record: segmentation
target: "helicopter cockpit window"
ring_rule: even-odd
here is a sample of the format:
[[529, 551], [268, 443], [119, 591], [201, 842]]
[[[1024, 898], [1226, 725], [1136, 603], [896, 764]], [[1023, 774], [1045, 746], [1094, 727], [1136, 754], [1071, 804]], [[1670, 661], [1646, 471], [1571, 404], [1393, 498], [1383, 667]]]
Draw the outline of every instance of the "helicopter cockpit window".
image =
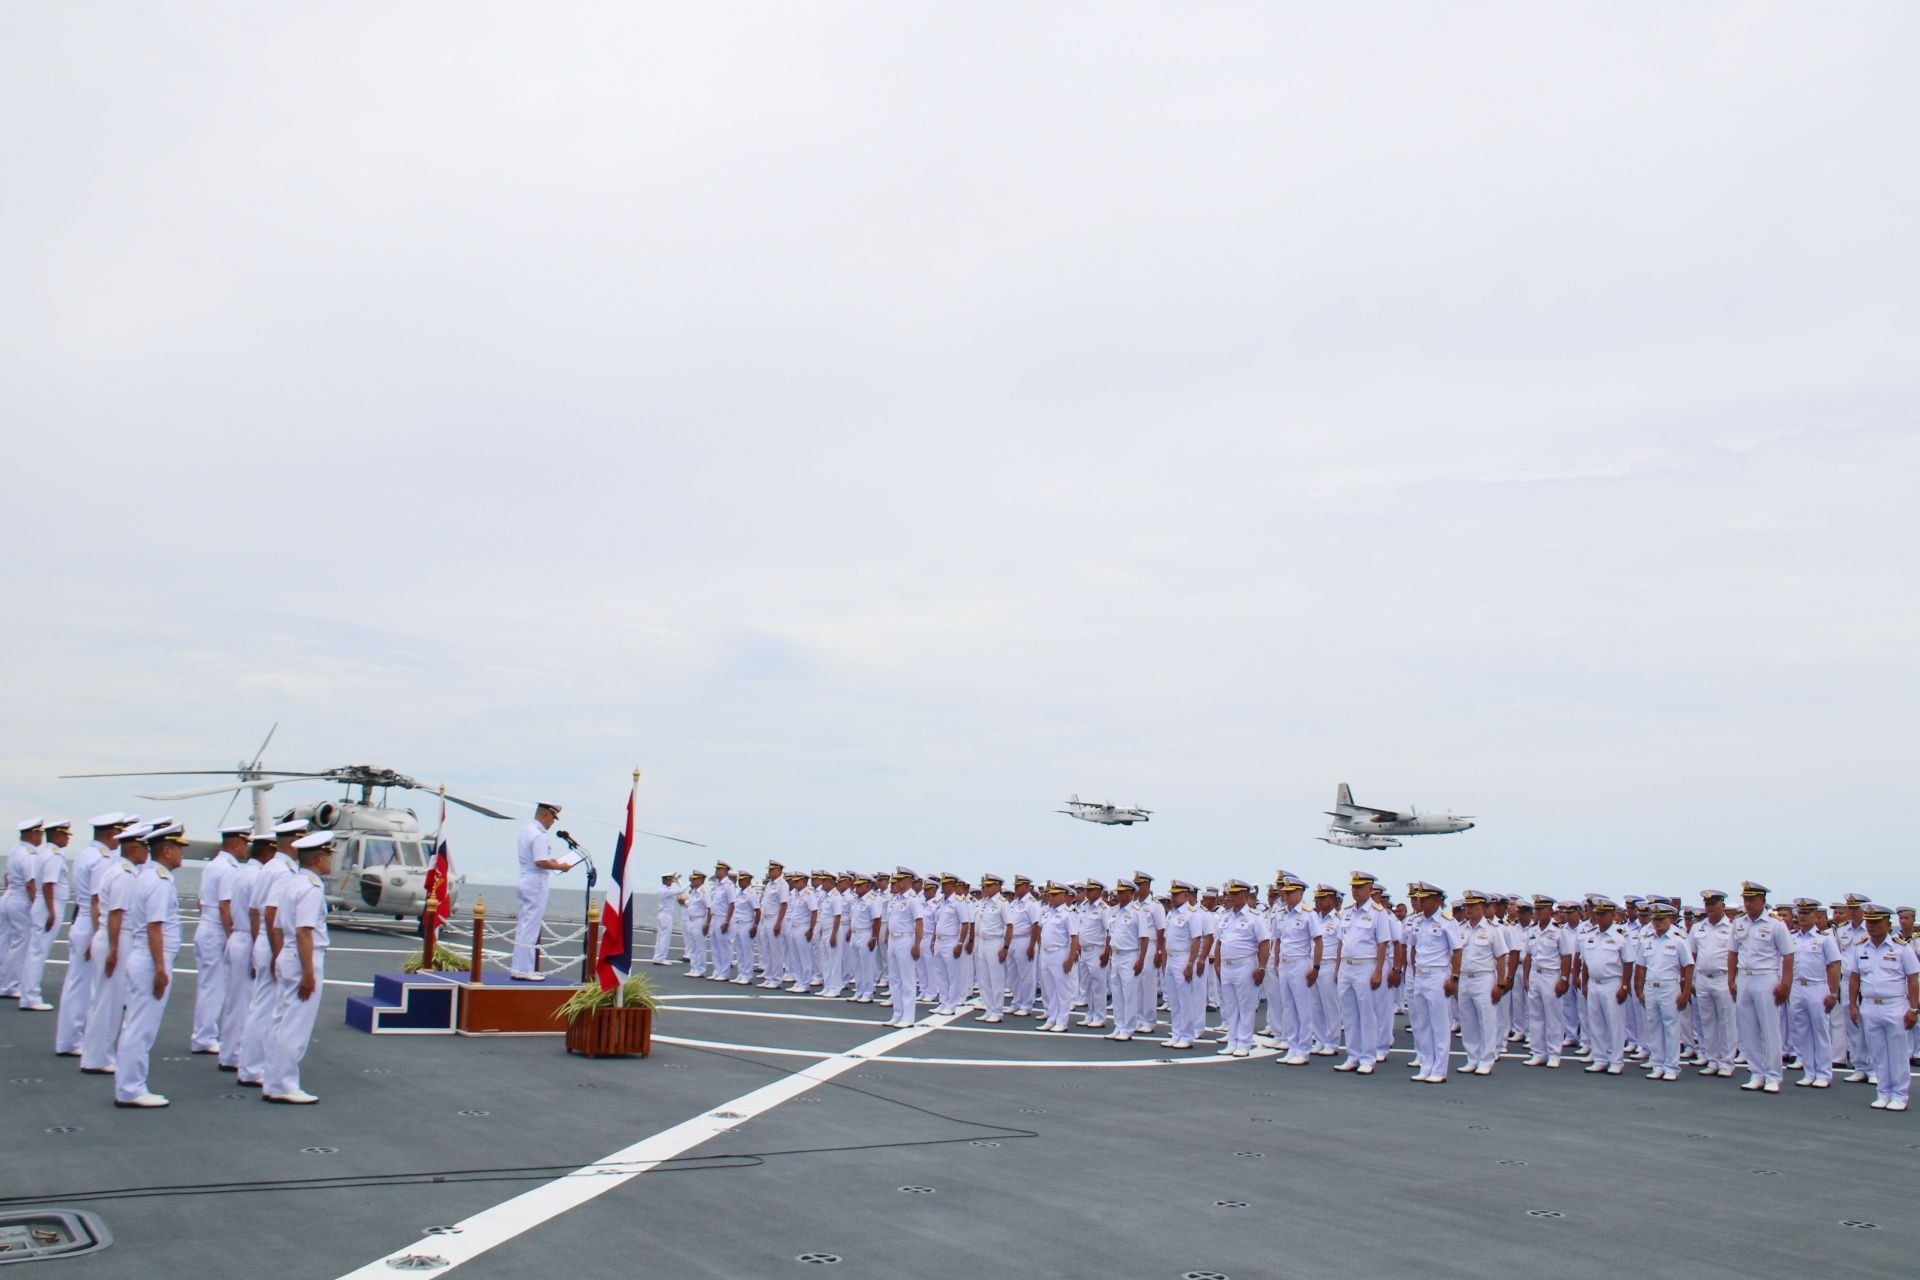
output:
[[400, 863], [397, 842], [391, 839], [377, 838], [368, 838], [362, 841], [362, 864], [365, 870], [376, 870]]
[[420, 845], [417, 841], [399, 841], [400, 860], [406, 865], [416, 867], [424, 865]]

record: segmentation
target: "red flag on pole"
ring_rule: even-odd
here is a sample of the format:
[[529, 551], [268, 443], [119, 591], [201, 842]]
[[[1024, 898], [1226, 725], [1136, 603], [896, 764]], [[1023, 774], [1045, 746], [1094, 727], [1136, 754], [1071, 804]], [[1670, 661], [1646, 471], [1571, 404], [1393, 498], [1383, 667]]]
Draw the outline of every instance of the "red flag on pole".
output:
[[632, 925], [627, 877], [627, 865], [635, 834], [634, 815], [638, 775], [636, 771], [627, 806], [625, 828], [617, 839], [610, 875], [611, 884], [603, 903], [597, 973], [602, 991], [614, 992], [622, 990], [632, 965]]
[[423, 911], [428, 929], [436, 930], [449, 919], [451, 914], [450, 855], [444, 832], [446, 812], [446, 802], [443, 794], [433, 854], [425, 884], [426, 903]]

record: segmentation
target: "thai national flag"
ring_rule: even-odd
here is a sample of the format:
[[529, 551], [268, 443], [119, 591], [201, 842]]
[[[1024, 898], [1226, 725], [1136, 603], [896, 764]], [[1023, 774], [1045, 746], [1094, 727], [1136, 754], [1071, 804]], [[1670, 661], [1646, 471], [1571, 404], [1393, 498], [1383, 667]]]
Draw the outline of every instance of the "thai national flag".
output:
[[442, 796], [439, 825], [436, 831], [434, 849], [425, 884], [426, 902], [423, 911], [426, 928], [438, 930], [451, 916], [450, 854], [445, 836], [446, 801]]
[[635, 831], [634, 820], [637, 777], [627, 805], [625, 829], [617, 839], [611, 870], [611, 886], [603, 903], [597, 971], [601, 990], [612, 992], [621, 988], [631, 969], [632, 957], [632, 924], [626, 871]]

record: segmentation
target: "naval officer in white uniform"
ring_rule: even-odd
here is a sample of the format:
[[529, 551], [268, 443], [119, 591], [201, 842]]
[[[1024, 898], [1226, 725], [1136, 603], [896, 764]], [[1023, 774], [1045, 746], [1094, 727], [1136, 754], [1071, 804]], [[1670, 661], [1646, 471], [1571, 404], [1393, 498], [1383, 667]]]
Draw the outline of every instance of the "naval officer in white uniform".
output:
[[656, 931], [651, 963], [657, 966], [671, 965], [670, 955], [678, 893], [677, 883], [679, 876], [677, 872], [664, 874], [661, 878], [661, 885], [656, 898]]
[[52, 1011], [54, 1006], [42, 997], [42, 980], [45, 966], [67, 902], [69, 871], [64, 852], [70, 838], [71, 823], [66, 820], [45, 823], [45, 839], [37, 864], [30, 869], [29, 931], [27, 935], [25, 960], [21, 975], [20, 1009], [24, 1011]]
[[21, 990], [20, 982], [25, 962], [30, 922], [29, 886], [33, 867], [37, 866], [44, 835], [42, 818], [35, 817], [18, 823], [19, 841], [8, 858], [5, 868], [4, 891], [0, 893], [0, 997], [17, 998]]
[[223, 885], [246, 858], [251, 823], [220, 828], [221, 844], [201, 874], [198, 899], [201, 916], [195, 935], [196, 988], [190, 1047], [192, 1053], [217, 1055], [220, 1051], [221, 1021], [225, 1009], [228, 980], [226, 956], [231, 930], [231, 899], [222, 902]]
[[152, 856], [147, 874], [132, 878], [120, 939], [120, 960], [125, 970], [125, 1008], [115, 1055], [115, 1107], [149, 1109], [169, 1106], [169, 1100], [147, 1088], [151, 1050], [171, 995], [174, 964], [181, 942], [177, 886], [173, 878], [185, 851], [186, 837], [181, 827], [174, 825], [153, 833], [149, 840]]
[[334, 834], [323, 830], [293, 842], [300, 866], [285, 882], [270, 944], [277, 957], [277, 982], [281, 992], [282, 1014], [273, 1028], [267, 1054], [262, 1094], [264, 1102], [309, 1106], [319, 1099], [301, 1088], [299, 1068], [308, 1047], [320, 1004], [326, 953], [329, 945], [324, 878], [330, 874]]
[[58, 1056], [78, 1058], [87, 1023], [97, 969], [91, 945], [99, 921], [98, 883], [118, 861], [118, 833], [130, 825], [125, 814], [112, 812], [96, 816], [92, 821], [93, 841], [75, 857], [70, 876], [72, 899], [77, 910], [69, 932], [67, 970], [62, 984], [55, 1038], [55, 1051]]
[[550, 884], [550, 872], [568, 870], [574, 864], [552, 856], [549, 832], [560, 814], [560, 806], [543, 802], [536, 806], [535, 817], [521, 830], [518, 841], [518, 909], [514, 947], [510, 967], [510, 977], [524, 981], [540, 981], [536, 955], [541, 939], [541, 932]]
[[126, 995], [124, 921], [136, 881], [147, 871], [149, 826], [133, 826], [119, 833], [118, 859], [102, 874], [95, 889], [99, 902], [98, 927], [91, 945], [97, 972], [82, 1047], [80, 1070], [88, 1074], [115, 1074], [115, 1056], [125, 1009]]

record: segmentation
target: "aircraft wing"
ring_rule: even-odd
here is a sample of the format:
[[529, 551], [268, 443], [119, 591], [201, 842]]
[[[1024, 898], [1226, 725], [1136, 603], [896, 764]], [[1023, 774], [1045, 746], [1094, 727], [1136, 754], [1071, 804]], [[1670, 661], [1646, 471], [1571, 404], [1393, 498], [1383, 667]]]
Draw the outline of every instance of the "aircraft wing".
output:
[[1404, 816], [1395, 811], [1353, 804], [1343, 810], [1335, 811], [1323, 811], [1329, 816], [1338, 818], [1368, 815], [1379, 821], [1401, 821]]

